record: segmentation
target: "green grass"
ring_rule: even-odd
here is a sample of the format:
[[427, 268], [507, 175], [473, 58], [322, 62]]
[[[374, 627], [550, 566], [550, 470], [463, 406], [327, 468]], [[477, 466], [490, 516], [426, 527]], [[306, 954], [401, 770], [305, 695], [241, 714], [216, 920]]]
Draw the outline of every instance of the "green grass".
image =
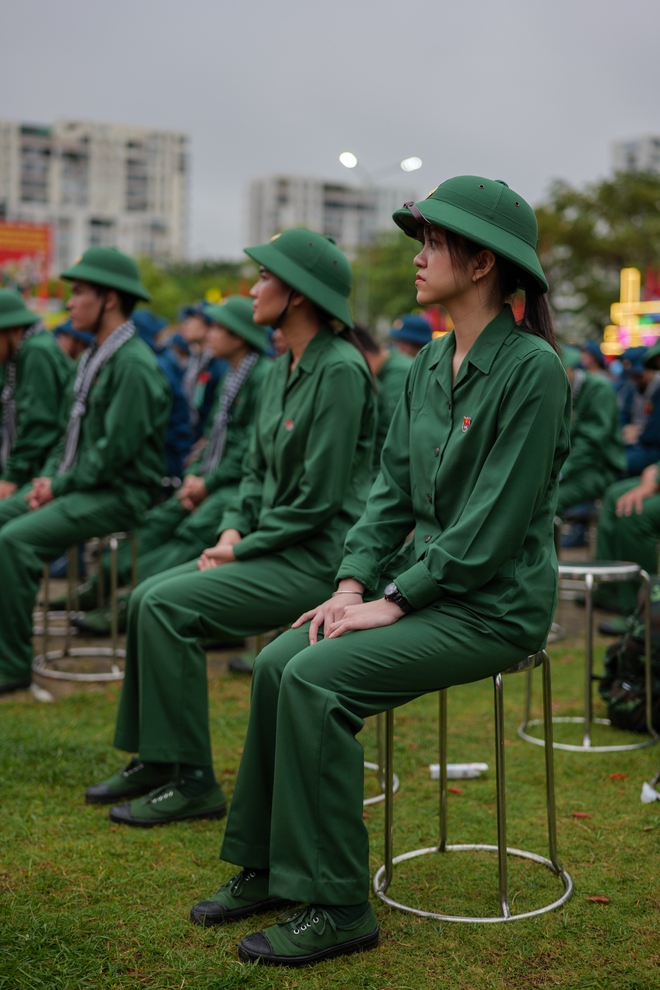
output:
[[[217, 860], [223, 822], [188, 823], [146, 831], [110, 825], [105, 808], [83, 804], [83, 787], [111, 773], [121, 761], [110, 745], [118, 692], [76, 694], [48, 706], [21, 698], [0, 705], [0, 990], [155, 988], [209, 990], [292, 988], [359, 990], [542, 988], [641, 990], [660, 986], [660, 805], [641, 805], [640, 789], [660, 764], [660, 746], [628, 754], [590, 755], [556, 752], [559, 852], [575, 883], [575, 896], [561, 911], [508, 925], [465, 926], [429, 921], [394, 911], [374, 900], [382, 935], [378, 950], [298, 971], [245, 966], [236, 959], [235, 943], [257, 926], [249, 920], [223, 929], [200, 929], [188, 923], [189, 906], [213, 892], [231, 869]], [[401, 788], [395, 802], [395, 852], [434, 844], [437, 826], [437, 785], [429, 780], [428, 764], [436, 761], [437, 695], [431, 695], [397, 711], [395, 753]], [[497, 876], [494, 856], [459, 853], [426, 857], [398, 868], [392, 889], [393, 896], [443, 911], [497, 913]], [[506, 678], [509, 845], [546, 853], [542, 749], [524, 743], [515, 735], [523, 699], [524, 675]], [[248, 713], [249, 679], [231, 675], [212, 678], [211, 704], [216, 770], [231, 797]], [[486, 681], [449, 691], [449, 760], [484, 760], [492, 766], [492, 685]], [[494, 772], [483, 779], [455, 782], [463, 793], [449, 795], [449, 839], [454, 842], [496, 842]], [[566, 640], [552, 649], [555, 714], [580, 714], [583, 654], [579, 642]], [[511, 860], [511, 904], [521, 912], [558, 895], [560, 883], [541, 867]], [[365, 819], [372, 837], [372, 864], [375, 869], [382, 856], [382, 806], [374, 806]], [[374, 759], [375, 730], [370, 723], [363, 733], [367, 759]], [[608, 905], [588, 901], [592, 895], [606, 895]], [[589, 813], [590, 818], [573, 818], [574, 811]]]

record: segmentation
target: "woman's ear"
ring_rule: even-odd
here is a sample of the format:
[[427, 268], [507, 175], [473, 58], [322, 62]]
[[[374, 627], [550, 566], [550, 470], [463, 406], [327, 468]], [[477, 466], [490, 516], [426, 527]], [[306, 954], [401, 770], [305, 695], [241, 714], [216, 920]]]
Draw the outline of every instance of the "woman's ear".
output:
[[484, 249], [477, 254], [474, 260], [474, 266], [472, 280], [475, 282], [489, 274], [495, 266], [496, 260], [494, 253], [488, 249]]

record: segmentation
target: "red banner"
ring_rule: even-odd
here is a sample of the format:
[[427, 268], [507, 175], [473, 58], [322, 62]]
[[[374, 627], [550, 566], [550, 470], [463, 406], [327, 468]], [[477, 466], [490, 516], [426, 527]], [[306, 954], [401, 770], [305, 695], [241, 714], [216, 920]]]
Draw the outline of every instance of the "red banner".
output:
[[22, 287], [35, 286], [47, 280], [51, 262], [51, 229], [50, 225], [24, 222], [0, 221], [0, 284]]

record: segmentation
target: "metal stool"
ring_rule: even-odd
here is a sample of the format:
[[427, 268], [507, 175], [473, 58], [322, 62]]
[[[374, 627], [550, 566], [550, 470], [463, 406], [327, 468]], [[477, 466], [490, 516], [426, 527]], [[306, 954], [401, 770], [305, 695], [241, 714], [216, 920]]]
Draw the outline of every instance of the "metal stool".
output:
[[[125, 657], [125, 650], [118, 648], [118, 634], [117, 555], [118, 545], [121, 540], [130, 540], [132, 558], [131, 591], [137, 585], [137, 542], [132, 533], [116, 532], [98, 541], [99, 549], [106, 543], [110, 550], [111, 587], [110, 592], [111, 618], [111, 647], [71, 647], [71, 617], [77, 610], [77, 554], [75, 546], [69, 550], [65, 638], [63, 649], [49, 651], [49, 620], [52, 615], [49, 611], [49, 564], [44, 565], [43, 618], [43, 652], [34, 657], [32, 668], [35, 673], [51, 679], [82, 682], [105, 682], [122, 680], [125, 674], [119, 667], [117, 661]], [[111, 670], [90, 672], [61, 670], [49, 665], [54, 661], [66, 659], [77, 659], [109, 658], [111, 662]], [[102, 567], [99, 562], [99, 599], [103, 601]]]
[[[593, 752], [598, 753], [634, 750], [654, 745], [659, 739], [652, 725], [652, 685], [650, 655], [650, 579], [648, 573], [635, 563], [610, 561], [559, 563], [559, 577], [561, 581], [584, 590], [586, 595], [586, 631], [584, 716], [574, 717], [556, 717], [551, 720], [555, 723], [572, 723], [585, 725], [582, 745], [553, 742], [554, 748], [575, 752]], [[600, 582], [632, 581], [641, 578], [645, 587], [645, 655], [646, 726], [651, 738], [639, 743], [598, 746], [591, 745], [591, 724], [611, 725], [610, 719], [594, 718], [592, 714], [593, 620], [593, 588]], [[532, 669], [528, 672], [524, 719], [518, 730], [518, 735], [525, 741], [541, 746], [545, 746], [545, 741], [529, 734], [527, 728], [541, 724], [541, 719], [530, 719], [532, 687]]]
[[[365, 769], [376, 771], [380, 788], [380, 792], [374, 796], [363, 800], [363, 806], [370, 806], [383, 802], [386, 797], [386, 774], [384, 756], [385, 718], [385, 714], [382, 713], [377, 716], [377, 762], [364, 762]], [[392, 778], [392, 794], [396, 794], [399, 789], [399, 779], [397, 775], [393, 773]]]
[[[545, 753], [547, 814], [548, 820], [549, 859], [534, 853], [506, 846], [506, 813], [504, 763], [504, 731], [502, 673], [493, 677], [494, 691], [497, 816], [497, 845], [483, 844], [447, 844], [447, 744], [446, 689], [439, 692], [439, 742], [440, 788], [439, 817], [440, 833], [438, 845], [406, 852], [393, 858], [393, 798], [391, 788], [387, 788], [385, 794], [385, 863], [377, 871], [373, 880], [373, 888], [376, 895], [390, 906], [421, 917], [461, 923], [497, 923], [517, 920], [547, 913], [566, 903], [571, 896], [573, 888], [572, 880], [558, 861], [556, 847], [556, 823], [553, 752], [552, 747], [547, 747]], [[456, 916], [413, 908], [389, 897], [386, 893], [392, 880], [394, 865], [427, 854], [443, 854], [462, 851], [492, 851], [498, 854], [500, 916], [482, 917]], [[520, 857], [541, 864], [561, 880], [564, 888], [562, 896], [548, 905], [532, 911], [512, 915], [508, 902], [508, 882], [507, 855]], [[546, 652], [542, 650], [503, 672], [512, 673], [543, 665], [545, 731], [548, 738], [552, 739], [550, 662]], [[393, 711], [386, 712], [385, 776], [391, 783], [393, 774]]]

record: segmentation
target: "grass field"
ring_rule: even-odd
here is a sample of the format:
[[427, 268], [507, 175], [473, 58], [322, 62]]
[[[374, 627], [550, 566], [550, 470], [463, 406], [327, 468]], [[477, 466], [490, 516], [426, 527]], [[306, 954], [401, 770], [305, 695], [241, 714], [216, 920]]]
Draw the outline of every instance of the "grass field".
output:
[[[245, 966], [236, 959], [236, 941], [259, 926], [249, 920], [223, 929], [199, 929], [187, 921], [190, 905], [212, 893], [232, 870], [217, 859], [223, 822], [187, 823], [145, 831], [110, 825], [105, 808], [83, 804], [83, 787], [108, 775], [121, 761], [110, 745], [118, 693], [115, 689], [69, 696], [52, 704], [39, 704], [26, 695], [0, 704], [0, 990], [154, 988], [209, 990], [284, 988], [384, 990], [532, 988], [647, 990], [660, 986], [660, 805], [640, 804], [641, 785], [660, 764], [660, 747], [627, 754], [591, 755], [556, 752], [559, 854], [575, 882], [575, 896], [562, 910], [532, 920], [503, 925], [467, 926], [428, 921], [394, 911], [374, 900], [381, 928], [381, 946], [375, 951], [298, 971]], [[396, 712], [395, 756], [401, 787], [395, 801], [395, 852], [434, 844], [437, 827], [437, 784], [429, 780], [428, 763], [436, 762], [437, 696], [433, 694]], [[497, 913], [497, 881], [495, 857], [459, 853], [424, 857], [396, 873], [392, 894], [421, 906], [457, 913]], [[542, 749], [524, 743], [515, 735], [523, 700], [524, 676], [506, 678], [509, 844], [546, 855]], [[248, 714], [250, 679], [221, 670], [211, 681], [211, 708], [216, 772], [231, 797]], [[449, 691], [449, 761], [492, 761], [492, 688], [484, 682]], [[449, 838], [455, 842], [496, 842], [494, 772], [482, 779], [454, 782], [462, 793], [449, 794]], [[583, 654], [580, 640], [565, 640], [552, 649], [555, 714], [580, 714]], [[510, 860], [512, 906], [519, 912], [558, 896], [562, 885], [542, 867]], [[375, 869], [382, 858], [382, 806], [372, 806], [365, 817], [372, 839], [372, 864]], [[367, 758], [374, 759], [376, 729], [369, 723], [362, 734]], [[591, 902], [592, 896], [605, 896], [610, 903]]]

